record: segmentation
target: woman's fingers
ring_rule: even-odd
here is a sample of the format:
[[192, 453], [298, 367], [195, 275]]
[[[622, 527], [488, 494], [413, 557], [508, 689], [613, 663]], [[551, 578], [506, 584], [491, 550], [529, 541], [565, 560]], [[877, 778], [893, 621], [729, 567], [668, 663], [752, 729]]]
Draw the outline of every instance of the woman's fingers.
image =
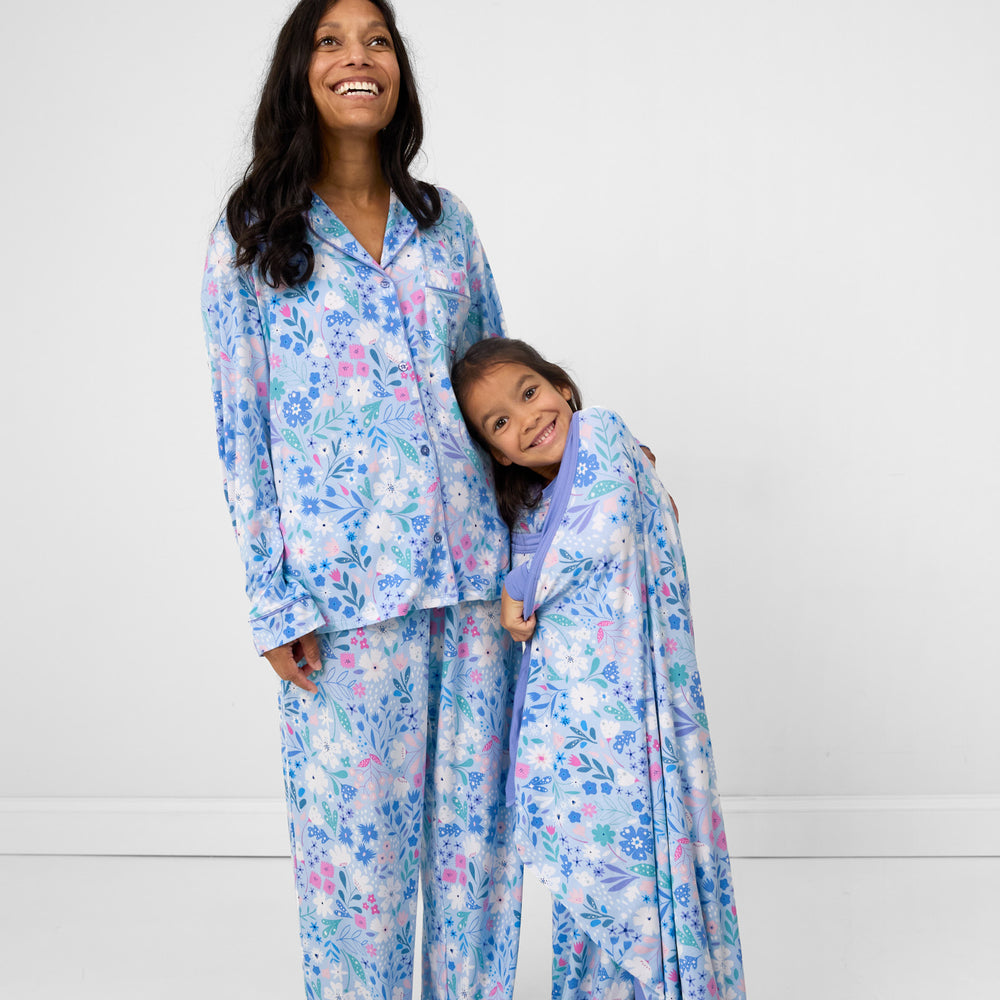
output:
[[310, 633], [292, 642], [265, 652], [264, 655], [275, 672], [280, 678], [309, 693], [316, 693], [318, 689], [308, 676], [313, 672], [321, 668], [318, 639], [314, 633]]

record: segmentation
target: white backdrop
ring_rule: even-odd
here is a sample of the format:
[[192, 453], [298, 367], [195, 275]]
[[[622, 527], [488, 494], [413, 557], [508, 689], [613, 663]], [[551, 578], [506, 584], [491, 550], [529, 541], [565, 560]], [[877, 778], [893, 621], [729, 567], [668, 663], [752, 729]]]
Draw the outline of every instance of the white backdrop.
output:
[[[728, 796], [974, 796], [1000, 792], [996, 739], [1000, 391], [1000, 185], [1000, 6], [986, 0], [794, 0], [630, 3], [397, 0], [424, 96], [428, 138], [420, 173], [455, 190], [474, 212], [498, 281], [510, 329], [576, 372], [587, 400], [617, 408], [657, 453], [660, 472], [680, 506], [722, 793]], [[281, 791], [274, 676], [251, 651], [239, 561], [222, 499], [197, 298], [207, 233], [245, 162], [245, 141], [266, 59], [287, 4], [262, 0], [177, 0], [168, 7], [105, 0], [85, 7], [60, 1], [5, 13], [3, 273], [7, 279], [3, 615], [7, 680], [0, 740], [0, 799], [83, 797], [279, 798]]]

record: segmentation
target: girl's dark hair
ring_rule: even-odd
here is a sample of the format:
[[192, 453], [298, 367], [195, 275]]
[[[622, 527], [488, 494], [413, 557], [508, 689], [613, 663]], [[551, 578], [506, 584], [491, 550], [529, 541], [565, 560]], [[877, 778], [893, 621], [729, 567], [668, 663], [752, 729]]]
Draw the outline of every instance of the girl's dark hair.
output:
[[[307, 79], [317, 26], [324, 13], [336, 4], [326, 0], [300, 0], [281, 29], [261, 95], [253, 130], [253, 156], [242, 180], [230, 196], [226, 210], [227, 225], [237, 245], [236, 265], [246, 268], [259, 261], [260, 274], [271, 286], [303, 284], [312, 274], [315, 256], [307, 240], [307, 213], [313, 197], [311, 185], [323, 169], [323, 149], [320, 139], [319, 118]], [[386, 21], [400, 71], [400, 90], [396, 111], [390, 123], [379, 134], [380, 167], [387, 181], [422, 229], [436, 222], [441, 210], [440, 195], [432, 185], [414, 179], [407, 169], [422, 145], [423, 127], [415, 80], [389, 0], [370, 0]]]
[[524, 365], [543, 377], [558, 389], [568, 388], [571, 394], [569, 401], [570, 409], [575, 412], [582, 409], [582, 397], [577, 385], [563, 368], [546, 360], [531, 346], [520, 340], [496, 337], [476, 342], [453, 366], [451, 373], [452, 387], [471, 435], [491, 456], [498, 505], [501, 515], [510, 528], [519, 515], [536, 507], [540, 501], [544, 480], [533, 470], [513, 464], [504, 465], [497, 462], [479, 430], [468, 418], [465, 412], [465, 404], [471, 387], [498, 365], [511, 363]]

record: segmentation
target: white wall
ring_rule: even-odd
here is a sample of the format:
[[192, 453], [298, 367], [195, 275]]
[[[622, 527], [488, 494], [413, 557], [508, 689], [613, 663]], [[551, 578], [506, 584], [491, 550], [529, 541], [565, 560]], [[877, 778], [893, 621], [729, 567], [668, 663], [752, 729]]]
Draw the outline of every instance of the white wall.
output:
[[[694, 588], [700, 650], [723, 791], [728, 796], [979, 796], [1000, 793], [994, 718], [1000, 691], [996, 634], [998, 523], [1000, 138], [999, 7], [984, 0], [920, 0], [600, 3], [397, 0], [423, 89], [428, 135], [423, 175], [455, 189], [474, 211], [503, 294], [510, 330], [573, 367], [589, 400], [617, 407], [658, 454], [661, 473], [679, 503]], [[274, 678], [251, 650], [238, 560], [221, 495], [197, 300], [206, 236], [245, 159], [244, 141], [263, 67], [286, 4], [251, 0], [149, 6], [110, 0], [85, 6], [61, 1], [7, 12], [0, 78], [6, 134], [3, 197], [6, 338], [3, 622], [7, 684], [0, 738], [0, 798], [274, 798], [281, 795]]]

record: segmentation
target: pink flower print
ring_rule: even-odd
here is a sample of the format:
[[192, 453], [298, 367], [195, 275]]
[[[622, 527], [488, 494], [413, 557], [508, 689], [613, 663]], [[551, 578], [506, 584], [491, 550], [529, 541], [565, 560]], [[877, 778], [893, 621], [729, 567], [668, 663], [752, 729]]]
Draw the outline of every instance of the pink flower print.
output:
[[447, 883], [452, 884], [456, 882], [458, 877], [457, 873], [454, 869], [448, 868], [443, 871], [442, 876], [443, 880]]
[[528, 765], [522, 762], [518, 762], [515, 767], [515, 775], [519, 778], [526, 778], [530, 772]]
[[413, 420], [415, 424], [423, 426], [424, 421], [423, 414], [418, 412], [413, 415]]
[[718, 996], [718, 989], [716, 980], [714, 976], [708, 980], [707, 987], [709, 994], [713, 997]]
[[461, 871], [458, 875], [458, 880], [461, 885], [466, 886], [468, 881], [467, 871]]
[[359, 682], [354, 685], [352, 689], [353, 693], [358, 697], [361, 698], [365, 697], [366, 689], [365, 685]]
[[421, 325], [425, 325], [427, 318], [426, 311], [422, 308], [415, 316], [416, 322]]
[[473, 683], [477, 684], [481, 683], [482, 679], [482, 674], [477, 670], [473, 670], [470, 674], [470, 678]]
[[356, 371], [359, 376], [367, 377], [370, 372], [370, 368], [368, 364], [362, 361], [359, 361], [356, 366]]
[[461, 538], [460, 542], [463, 549], [469, 549], [472, 543], [470, 536], [467, 534]]
[[314, 871], [310, 873], [309, 881], [312, 886], [319, 889], [322, 885], [322, 880], [319, 874]]
[[398, 616], [402, 617], [408, 613], [410, 608], [409, 604], [399, 604], [397, 607], [397, 612]]
[[660, 765], [656, 763], [652, 763], [649, 769], [649, 773], [651, 781], [658, 781], [662, 775], [662, 769]]
[[395, 389], [395, 398], [399, 401], [404, 402], [409, 399], [409, 393], [407, 388], [402, 386]]
[[573, 949], [577, 955], [581, 955], [583, 950], [584, 944], [582, 941], [579, 941], [574, 944]]
[[331, 880], [328, 879], [324, 881], [323, 888], [324, 893], [328, 895], [334, 894], [335, 890], [335, 883]]
[[366, 952], [370, 957], [374, 957], [377, 955], [377, 951], [376, 947], [372, 944], [368, 944], [366, 947]]
[[400, 304], [400, 309], [405, 315], [409, 315], [413, 311], [413, 307], [411, 303], [407, 301], [405, 301]]
[[570, 757], [569, 763], [574, 767], [579, 767], [581, 763], [580, 758], [575, 754]]
[[342, 653], [340, 657], [340, 663], [343, 668], [349, 670], [353, 670], [355, 666], [355, 657], [353, 653]]
[[672, 654], [677, 651], [678, 646], [677, 641], [671, 638], [666, 641], [666, 648], [668, 653]]
[[258, 381], [256, 384], [256, 392], [258, 397], [262, 398], [267, 395], [267, 384], [263, 381]]
[[460, 286], [464, 284], [465, 280], [465, 273], [456, 271], [451, 274], [451, 279], [452, 283]]
[[355, 914], [354, 921], [357, 927], [361, 929], [366, 929], [366, 918], [361, 914]]
[[462, 549], [458, 546], [454, 546], [452, 549], [452, 554], [453, 558], [457, 561], [461, 560], [463, 554]]
[[727, 842], [727, 838], [724, 831], [717, 837], [717, 846], [720, 851], [726, 851], [728, 846]]
[[593, 818], [596, 814], [597, 810], [595, 803], [585, 803], [582, 808], [583, 815], [589, 818]]
[[471, 571], [475, 570], [477, 563], [476, 558], [470, 555], [465, 561], [465, 565], [468, 570]]
[[467, 865], [467, 857], [461, 854], [457, 854], [455, 858], [456, 865], [464, 869]]
[[721, 817], [717, 811], [713, 810], [712, 815], [712, 825], [713, 829], [717, 829], [721, 823]]
[[218, 291], [217, 285], [214, 281], [210, 281], [207, 287], [207, 291], [209, 295], [215, 297]]
[[342, 377], [348, 377], [354, 375], [354, 368], [353, 363], [341, 361], [338, 366], [338, 374]]
[[281, 360], [280, 356], [276, 353], [272, 353], [270, 357], [270, 365], [272, 369], [280, 368], [281, 364]]
[[281, 307], [279, 311], [282, 316], [286, 319], [290, 317], [291, 313], [291, 309], [289, 305], [286, 304]]
[[330, 578], [333, 582], [338, 583], [341, 581], [341, 570], [334, 570], [329, 573]]
[[469, 648], [468, 643], [463, 641], [458, 644], [458, 655], [463, 658], [468, 656]]
[[359, 343], [349, 345], [349, 356], [355, 360], [364, 358], [364, 346]]
[[418, 305], [425, 301], [425, 294], [423, 290], [418, 290], [411, 297], [413, 302]]
[[335, 875], [335, 871], [333, 865], [327, 862], [321, 863], [321, 872], [323, 876], [331, 878]]

